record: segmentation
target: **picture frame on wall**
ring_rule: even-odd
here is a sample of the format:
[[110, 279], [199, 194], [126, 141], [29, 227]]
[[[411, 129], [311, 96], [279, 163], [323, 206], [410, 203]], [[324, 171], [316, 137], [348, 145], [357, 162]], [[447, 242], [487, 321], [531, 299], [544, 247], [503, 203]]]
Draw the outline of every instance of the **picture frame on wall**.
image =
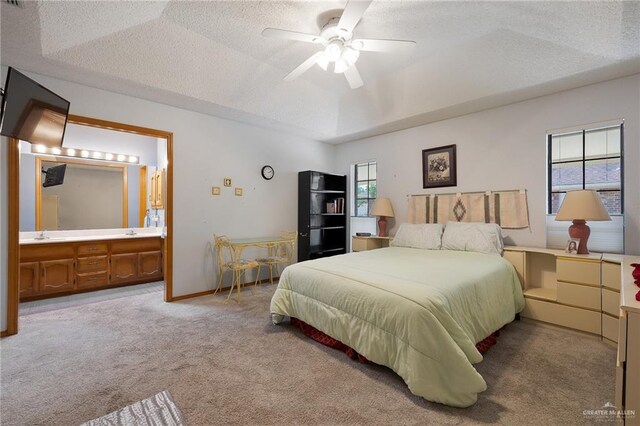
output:
[[457, 172], [456, 145], [453, 144], [434, 148], [424, 149], [422, 153], [423, 183], [423, 188], [433, 188], [457, 186]]

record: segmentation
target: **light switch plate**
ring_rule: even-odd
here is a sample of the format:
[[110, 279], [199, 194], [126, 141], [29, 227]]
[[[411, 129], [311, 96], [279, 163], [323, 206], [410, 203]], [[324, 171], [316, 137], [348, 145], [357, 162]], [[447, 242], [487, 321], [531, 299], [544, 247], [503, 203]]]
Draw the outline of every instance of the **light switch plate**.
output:
[[238, 196], [242, 196], [243, 194], [243, 189], [238, 187], [236, 187], [235, 190], [235, 195]]
[[224, 178], [224, 186], [226, 187], [230, 187], [232, 186], [232, 182], [231, 178]]
[[212, 195], [220, 195], [221, 191], [220, 187], [218, 187], [214, 186], [213, 188], [212, 186]]

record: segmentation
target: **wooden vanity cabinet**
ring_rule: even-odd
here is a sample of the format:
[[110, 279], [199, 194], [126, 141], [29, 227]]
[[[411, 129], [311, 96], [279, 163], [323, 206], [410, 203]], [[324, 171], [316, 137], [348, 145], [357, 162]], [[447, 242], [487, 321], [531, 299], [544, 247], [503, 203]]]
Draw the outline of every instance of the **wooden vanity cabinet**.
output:
[[37, 299], [124, 285], [155, 281], [163, 279], [162, 241], [160, 237], [151, 237], [147, 238], [138, 238], [94, 241], [45, 243], [20, 245], [20, 301]]
[[134, 253], [130, 254], [115, 254], [111, 256], [111, 282], [116, 283], [126, 283], [137, 279], [138, 275], [138, 255]]
[[20, 265], [20, 281], [19, 294], [20, 298], [30, 297], [36, 295], [39, 289], [39, 262], [22, 262]]
[[40, 280], [38, 294], [56, 293], [68, 291], [72, 291], [74, 288], [75, 280], [74, 259], [59, 259], [40, 262]]

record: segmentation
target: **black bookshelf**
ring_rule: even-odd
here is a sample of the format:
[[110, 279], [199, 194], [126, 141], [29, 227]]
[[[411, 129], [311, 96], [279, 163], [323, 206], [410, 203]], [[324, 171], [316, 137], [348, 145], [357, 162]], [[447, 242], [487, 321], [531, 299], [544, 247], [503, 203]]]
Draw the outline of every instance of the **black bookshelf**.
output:
[[299, 172], [298, 239], [298, 262], [346, 253], [347, 241], [347, 216], [346, 211], [347, 201], [347, 179], [345, 175], [336, 175], [313, 171]]

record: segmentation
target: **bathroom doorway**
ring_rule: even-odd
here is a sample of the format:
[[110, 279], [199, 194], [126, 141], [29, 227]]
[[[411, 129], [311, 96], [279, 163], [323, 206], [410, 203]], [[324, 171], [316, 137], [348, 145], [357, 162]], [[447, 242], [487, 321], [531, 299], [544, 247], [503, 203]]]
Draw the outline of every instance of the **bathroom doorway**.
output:
[[[87, 280], [101, 280], [105, 288], [151, 281], [160, 266], [164, 282], [164, 301], [173, 301], [173, 138], [172, 133], [164, 131], [86, 117], [69, 115], [68, 124], [69, 136], [60, 149], [32, 146], [10, 138], [8, 158], [9, 168], [8, 273], [9, 277], [6, 336], [18, 333], [19, 304], [25, 295], [25, 283], [29, 284], [30, 264], [34, 265], [35, 282], [44, 281], [42, 269], [50, 264], [20, 257], [21, 244], [31, 239], [60, 237], [59, 247], [66, 243], [65, 236], [84, 229], [99, 234], [109, 232], [110, 227], [122, 230], [123, 238], [115, 238], [113, 244], [128, 244], [127, 237], [139, 236], [141, 240], [151, 240], [146, 233], [159, 232], [158, 247], [152, 252], [146, 249], [136, 254], [115, 254], [111, 249], [111, 242], [105, 242], [105, 253], [91, 252], [91, 260], [82, 266], [89, 268], [103, 260], [109, 262], [109, 274], [102, 277], [99, 271], [85, 274], [80, 271], [69, 272], [74, 278], [74, 286], [60, 295], [68, 296], [80, 288], [79, 279], [84, 279], [83, 285], [91, 285]], [[77, 178], [78, 185], [91, 179], [91, 175], [109, 177], [112, 201], [83, 202], [94, 209], [85, 208], [83, 214], [69, 214], [77, 210], [72, 201], [80, 193], [84, 194], [80, 200], [91, 196], [91, 187], [73, 186], [74, 190], [52, 190], [41, 183], [48, 168], [63, 166], [68, 178]], [[98, 141], [100, 134], [112, 133], [112, 141], [120, 140], [120, 145], [70, 146], [70, 142], [85, 140], [92, 130]], [[141, 272], [136, 276], [124, 278], [112, 275], [117, 259], [125, 277], [129, 266], [150, 272], [147, 277]], [[74, 258], [69, 270], [80, 266], [79, 249], [101, 250], [102, 245], [83, 248], [76, 243]], [[143, 150], [140, 145], [135, 149], [136, 142], [149, 144], [157, 140], [156, 148]], [[35, 154], [32, 158], [24, 156], [26, 148]], [[44, 294], [32, 293], [34, 300], [48, 295]], [[46, 232], [47, 226], [61, 231]], [[63, 198], [70, 204], [66, 207], [60, 203]], [[99, 202], [103, 202], [105, 208], [95, 208]]]

